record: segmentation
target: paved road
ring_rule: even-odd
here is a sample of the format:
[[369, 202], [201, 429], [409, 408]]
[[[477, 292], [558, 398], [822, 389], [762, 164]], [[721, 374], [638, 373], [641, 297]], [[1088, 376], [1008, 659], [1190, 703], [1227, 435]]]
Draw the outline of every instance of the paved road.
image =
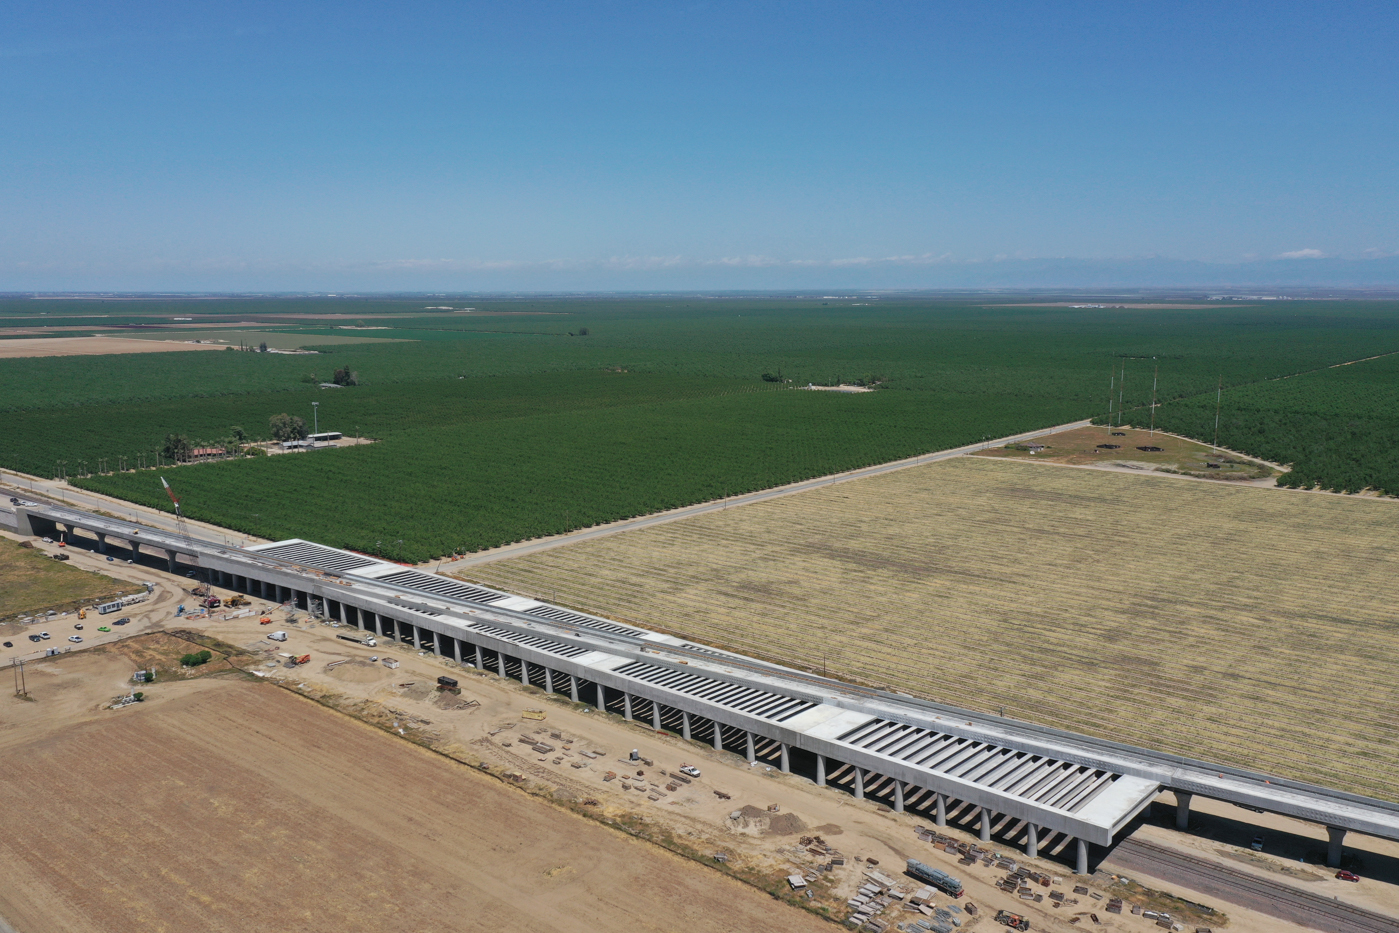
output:
[[[470, 555], [452, 563], [452, 568], [488, 563], [619, 533], [802, 492], [823, 486], [867, 477], [926, 464], [1011, 443], [1029, 440], [1083, 427], [1091, 423], [1087, 419], [1039, 430], [814, 479], [734, 497], [607, 524], [551, 537], [512, 544]], [[430, 561], [422, 566], [436, 566], [437, 561]]]
[[1142, 873], [1253, 910], [1326, 933], [1399, 933], [1399, 920], [1336, 900], [1309, 893], [1295, 887], [1261, 878], [1247, 872], [1195, 857], [1142, 840], [1128, 838], [1118, 845], [1103, 863], [1130, 874]]

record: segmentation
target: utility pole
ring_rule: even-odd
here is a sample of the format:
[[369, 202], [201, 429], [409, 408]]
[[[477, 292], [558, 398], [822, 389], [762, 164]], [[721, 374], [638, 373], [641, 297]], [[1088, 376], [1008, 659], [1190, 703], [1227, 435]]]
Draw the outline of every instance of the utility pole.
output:
[[313, 408], [313, 434], [319, 434], [318, 427], [318, 410], [319, 402], [312, 402]]
[[15, 672], [16, 686], [15, 696], [20, 697], [27, 698], [27, 684], [24, 673], [24, 660], [16, 658], [11, 662]]
[[1220, 374], [1217, 390], [1217, 404], [1214, 435], [1214, 449], [1217, 454], [1218, 451], [1218, 433], [1219, 427], [1220, 411], [1222, 400], [1222, 374]]
[[1154, 415], [1157, 405], [1156, 401], [1157, 393], [1157, 384], [1159, 372], [1159, 364], [1154, 370], [1151, 409], [1151, 423], [1149, 436], [1154, 439]]

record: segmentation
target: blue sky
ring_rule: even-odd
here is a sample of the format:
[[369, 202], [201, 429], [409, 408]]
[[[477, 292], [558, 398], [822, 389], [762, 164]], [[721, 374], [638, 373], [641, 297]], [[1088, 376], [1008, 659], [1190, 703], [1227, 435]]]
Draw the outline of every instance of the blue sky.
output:
[[341, 3], [10, 3], [0, 15], [0, 289], [614, 289], [1067, 284], [1086, 269], [1111, 276], [1209, 281], [1399, 281], [1399, 27], [1399, 5], [1388, 3]]

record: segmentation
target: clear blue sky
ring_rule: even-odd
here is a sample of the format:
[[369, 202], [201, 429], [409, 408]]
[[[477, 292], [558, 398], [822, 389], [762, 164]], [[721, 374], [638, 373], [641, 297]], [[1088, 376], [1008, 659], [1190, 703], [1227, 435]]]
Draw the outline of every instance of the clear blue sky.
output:
[[1191, 261], [1267, 269], [1394, 269], [1399, 237], [1399, 3], [586, 3], [10, 2], [0, 10], [0, 289], [600, 289], [857, 285], [930, 286], [1065, 266], [1064, 257], [1127, 269], [1202, 269]]

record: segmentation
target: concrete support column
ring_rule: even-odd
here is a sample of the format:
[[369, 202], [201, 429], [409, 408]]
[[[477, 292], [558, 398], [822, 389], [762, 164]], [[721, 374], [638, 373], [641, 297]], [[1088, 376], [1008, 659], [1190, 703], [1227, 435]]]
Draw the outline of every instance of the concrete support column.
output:
[[824, 755], [816, 754], [816, 785], [822, 787], [826, 786], [826, 764]]
[[630, 693], [623, 691], [623, 714], [625, 720], [629, 721], [633, 720], [632, 698]]
[[1177, 802], [1176, 817], [1176, 828], [1180, 831], [1186, 831], [1188, 827], [1191, 802], [1193, 794], [1177, 790], [1174, 794]]
[[596, 692], [597, 708], [601, 711], [606, 712], [606, 706], [605, 689], [603, 684], [599, 682], [596, 685]]
[[1327, 827], [1329, 841], [1327, 855], [1327, 866], [1331, 868], [1340, 868], [1343, 854], [1343, 842], [1347, 831], [1341, 828]]
[[862, 768], [856, 766], [854, 770], [854, 797], [857, 799], [864, 799], [864, 776]]
[[104, 554], [106, 553], [106, 533], [97, 532], [96, 535], [98, 552]]
[[523, 685], [530, 685], [529, 672], [529, 662], [522, 657], [521, 660], [521, 667], [520, 680]]
[[935, 825], [939, 827], [944, 827], [947, 825], [946, 806], [946, 795], [939, 793], [935, 795], [936, 799], [936, 810]]
[[1088, 844], [1086, 840], [1080, 838], [1076, 840], [1077, 852], [1076, 866], [1075, 873], [1079, 875], [1084, 875], [1088, 874]]
[[721, 724], [716, 719], [713, 722], [714, 731], [713, 738], [713, 746], [715, 750], [723, 750]]
[[989, 842], [991, 839], [991, 833], [993, 818], [993, 813], [986, 807], [980, 808], [979, 831], [979, 837], [982, 842]]
[[497, 664], [499, 677], [505, 678], [507, 677], [506, 666], [506, 657], [503, 652], [498, 651], [497, 655], [498, 665]]
[[753, 733], [745, 730], [745, 752], [746, 760], [751, 764], [756, 761]]
[[652, 704], [652, 719], [653, 729], [658, 732], [662, 731], [663, 727], [661, 709], [661, 704], [653, 699]]
[[575, 675], [569, 675], [570, 689], [570, 696], [572, 701], [576, 703], [580, 702], [577, 678]]
[[485, 667], [483, 657], [483, 652], [481, 647], [478, 643], [475, 647], [475, 666], [477, 670], [485, 671]]
[[131, 555], [131, 559], [133, 562], [139, 560], [140, 553], [139, 548], [139, 543], [132, 541], [129, 544]]
[[903, 813], [905, 808], [903, 782], [896, 780], [894, 786], [894, 812]]
[[411, 623], [407, 623], [409, 626], [412, 638], [412, 642], [415, 650], [421, 650], [421, 635], [419, 627], [415, 624]]
[[552, 670], [546, 666], [544, 668], [544, 683], [546, 693], [554, 694], [553, 681], [553, 674]]
[[780, 771], [783, 773], [790, 773], [790, 759], [789, 746], [785, 743], [780, 744]]
[[453, 638], [453, 658], [458, 664], [462, 664], [462, 641], [458, 638]]
[[691, 728], [690, 713], [682, 711], [682, 738], [687, 741], [691, 740]]
[[1026, 855], [1030, 858], [1038, 858], [1038, 826], [1030, 822], [1027, 826], [1028, 835], [1026, 849]]
[[167, 549], [166, 552], [168, 564], [168, 571], [173, 574], [177, 572], [177, 555], [175, 551]]

